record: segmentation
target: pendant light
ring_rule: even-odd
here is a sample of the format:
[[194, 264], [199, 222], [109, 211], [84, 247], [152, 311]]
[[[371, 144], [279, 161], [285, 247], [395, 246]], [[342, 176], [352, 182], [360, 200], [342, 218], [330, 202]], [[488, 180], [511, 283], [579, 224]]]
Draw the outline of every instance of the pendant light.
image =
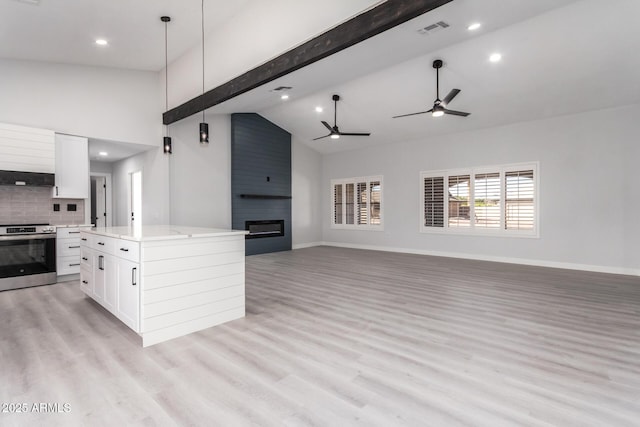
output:
[[[164, 23], [165, 29], [165, 111], [169, 110], [168, 109], [168, 48], [167, 25], [171, 18], [168, 16], [163, 16], [159, 19]], [[165, 135], [163, 138], [163, 152], [166, 154], [172, 154], [172, 141], [169, 135], [169, 126], [165, 124]]]
[[204, 146], [209, 143], [209, 132], [208, 123], [205, 122], [205, 111], [206, 109], [204, 104], [205, 78], [205, 49], [204, 44], [205, 40], [204, 25], [204, 0], [202, 0], [202, 62], [202, 121], [199, 125], [199, 136], [200, 144]]

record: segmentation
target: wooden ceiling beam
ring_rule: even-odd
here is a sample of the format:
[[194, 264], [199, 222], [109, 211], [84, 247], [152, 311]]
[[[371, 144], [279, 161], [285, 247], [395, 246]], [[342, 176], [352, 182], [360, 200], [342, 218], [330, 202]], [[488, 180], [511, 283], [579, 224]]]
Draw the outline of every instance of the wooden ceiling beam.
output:
[[347, 21], [259, 66], [170, 110], [163, 113], [163, 124], [168, 125], [193, 115], [279, 78], [345, 49], [454, 0], [387, 0], [386, 2]]

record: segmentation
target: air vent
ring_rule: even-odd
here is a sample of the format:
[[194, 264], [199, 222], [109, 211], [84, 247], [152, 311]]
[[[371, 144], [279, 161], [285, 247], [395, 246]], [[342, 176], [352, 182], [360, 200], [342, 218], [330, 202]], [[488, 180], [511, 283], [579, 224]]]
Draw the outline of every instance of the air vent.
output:
[[271, 92], [276, 92], [288, 90], [292, 89], [292, 87], [284, 86], [280, 86], [271, 90]]
[[451, 25], [443, 21], [438, 22], [430, 25], [420, 29], [416, 31], [422, 35], [429, 35], [437, 32], [447, 28]]

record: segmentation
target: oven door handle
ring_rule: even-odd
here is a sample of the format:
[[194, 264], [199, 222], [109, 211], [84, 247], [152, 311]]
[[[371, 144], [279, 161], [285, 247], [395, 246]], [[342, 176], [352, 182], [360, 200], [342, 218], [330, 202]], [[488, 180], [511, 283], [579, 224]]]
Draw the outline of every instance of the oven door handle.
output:
[[6, 235], [0, 236], [0, 241], [6, 241], [27, 240], [31, 240], [52, 239], [56, 239], [56, 233], [48, 233], [46, 234], [40, 234], [18, 235]]

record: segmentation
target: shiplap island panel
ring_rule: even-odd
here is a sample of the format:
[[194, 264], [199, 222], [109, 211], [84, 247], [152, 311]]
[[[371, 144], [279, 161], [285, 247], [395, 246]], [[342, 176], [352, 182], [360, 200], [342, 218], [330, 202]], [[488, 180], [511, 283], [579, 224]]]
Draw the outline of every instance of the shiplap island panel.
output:
[[145, 347], [245, 316], [245, 254], [244, 241], [245, 231], [173, 226], [148, 226], [139, 228], [119, 227], [108, 227], [83, 231], [81, 238], [82, 248], [81, 289], [140, 335]]

